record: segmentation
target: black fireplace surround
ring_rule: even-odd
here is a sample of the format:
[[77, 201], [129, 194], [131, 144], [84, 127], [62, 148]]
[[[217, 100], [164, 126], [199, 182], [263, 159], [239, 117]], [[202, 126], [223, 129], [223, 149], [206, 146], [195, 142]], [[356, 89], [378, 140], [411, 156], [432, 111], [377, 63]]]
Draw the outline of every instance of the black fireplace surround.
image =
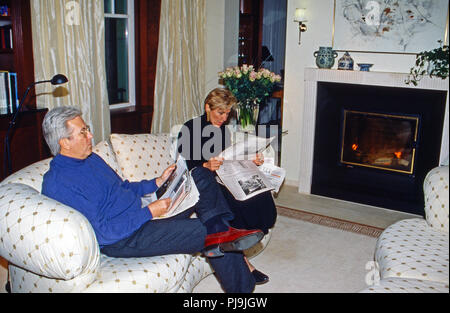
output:
[[[313, 170], [311, 193], [318, 195], [386, 208], [420, 215], [424, 215], [423, 182], [427, 173], [439, 164], [444, 115], [447, 93], [443, 91], [347, 84], [323, 82], [318, 82]], [[360, 166], [351, 162], [341, 162], [343, 150], [345, 117], [349, 111], [366, 113], [370, 116], [398, 116], [418, 120], [417, 135], [413, 144], [415, 151], [412, 173], [394, 171], [374, 166]]]

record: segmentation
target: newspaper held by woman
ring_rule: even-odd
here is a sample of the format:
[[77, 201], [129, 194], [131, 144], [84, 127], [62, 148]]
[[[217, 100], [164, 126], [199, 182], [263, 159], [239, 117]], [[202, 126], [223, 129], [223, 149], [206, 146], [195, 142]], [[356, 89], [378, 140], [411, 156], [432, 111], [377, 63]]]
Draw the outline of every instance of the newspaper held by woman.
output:
[[216, 172], [219, 178], [219, 182], [226, 186], [236, 199], [242, 201], [250, 198], [264, 192], [272, 190], [278, 191], [284, 180], [285, 176], [285, 170], [274, 165], [274, 160], [267, 160], [259, 167], [254, 164], [253, 160], [257, 154], [267, 148], [275, 137], [267, 138], [249, 135], [244, 140], [233, 145], [223, 151], [219, 156], [225, 159], [223, 163]]

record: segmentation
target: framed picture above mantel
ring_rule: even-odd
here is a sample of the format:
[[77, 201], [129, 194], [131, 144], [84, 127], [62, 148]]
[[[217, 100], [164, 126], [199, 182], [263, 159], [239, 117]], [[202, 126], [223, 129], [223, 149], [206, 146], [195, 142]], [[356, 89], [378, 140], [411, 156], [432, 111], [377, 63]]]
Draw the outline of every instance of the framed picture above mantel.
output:
[[356, 0], [334, 0], [333, 34], [333, 49], [339, 51], [404, 54], [416, 54], [422, 51], [439, 46], [438, 41], [447, 42], [449, 17], [448, 12], [449, 5], [448, 0]]

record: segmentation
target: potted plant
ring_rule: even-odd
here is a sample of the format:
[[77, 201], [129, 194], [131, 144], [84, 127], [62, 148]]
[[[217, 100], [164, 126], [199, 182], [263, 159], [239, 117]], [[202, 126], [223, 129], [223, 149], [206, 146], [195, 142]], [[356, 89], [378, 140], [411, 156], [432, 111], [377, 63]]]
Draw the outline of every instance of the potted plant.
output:
[[412, 83], [415, 87], [423, 76], [428, 75], [431, 77], [438, 77], [442, 79], [446, 79], [449, 75], [449, 48], [447, 45], [443, 45], [442, 41], [438, 41], [440, 47], [429, 51], [425, 51], [420, 53], [416, 56], [416, 61], [415, 66], [410, 69], [410, 73], [405, 83], [408, 84]]
[[222, 83], [231, 91], [238, 101], [238, 106], [237, 110], [238, 116], [238, 121], [243, 131], [253, 131], [258, 117], [260, 102], [270, 95], [273, 89], [275, 83], [281, 81], [281, 76], [274, 73], [266, 69], [262, 68], [256, 71], [252, 65], [249, 66], [245, 64], [240, 67], [237, 66], [228, 68], [224, 71], [219, 73], [219, 77], [222, 79]]

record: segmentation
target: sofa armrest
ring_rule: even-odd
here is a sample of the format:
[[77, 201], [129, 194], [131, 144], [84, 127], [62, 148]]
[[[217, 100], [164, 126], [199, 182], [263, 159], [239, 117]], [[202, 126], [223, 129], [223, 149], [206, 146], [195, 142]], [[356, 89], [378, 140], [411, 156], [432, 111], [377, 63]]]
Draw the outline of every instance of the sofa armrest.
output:
[[425, 212], [428, 224], [434, 229], [449, 233], [449, 165], [433, 168], [427, 175], [424, 181]]
[[68, 280], [82, 274], [94, 273], [98, 268], [100, 255], [97, 241], [93, 230], [90, 224], [84, 216], [75, 210], [52, 199], [45, 197], [29, 186], [22, 184], [11, 184], [0, 185], [0, 255], [16, 266], [42, 276], [59, 279]]
[[53, 158], [49, 158], [37, 162], [30, 165], [12, 174], [3, 180], [0, 184], [9, 184], [13, 183], [29, 185], [39, 192], [41, 191], [42, 183], [44, 174], [48, 171], [50, 162]]

